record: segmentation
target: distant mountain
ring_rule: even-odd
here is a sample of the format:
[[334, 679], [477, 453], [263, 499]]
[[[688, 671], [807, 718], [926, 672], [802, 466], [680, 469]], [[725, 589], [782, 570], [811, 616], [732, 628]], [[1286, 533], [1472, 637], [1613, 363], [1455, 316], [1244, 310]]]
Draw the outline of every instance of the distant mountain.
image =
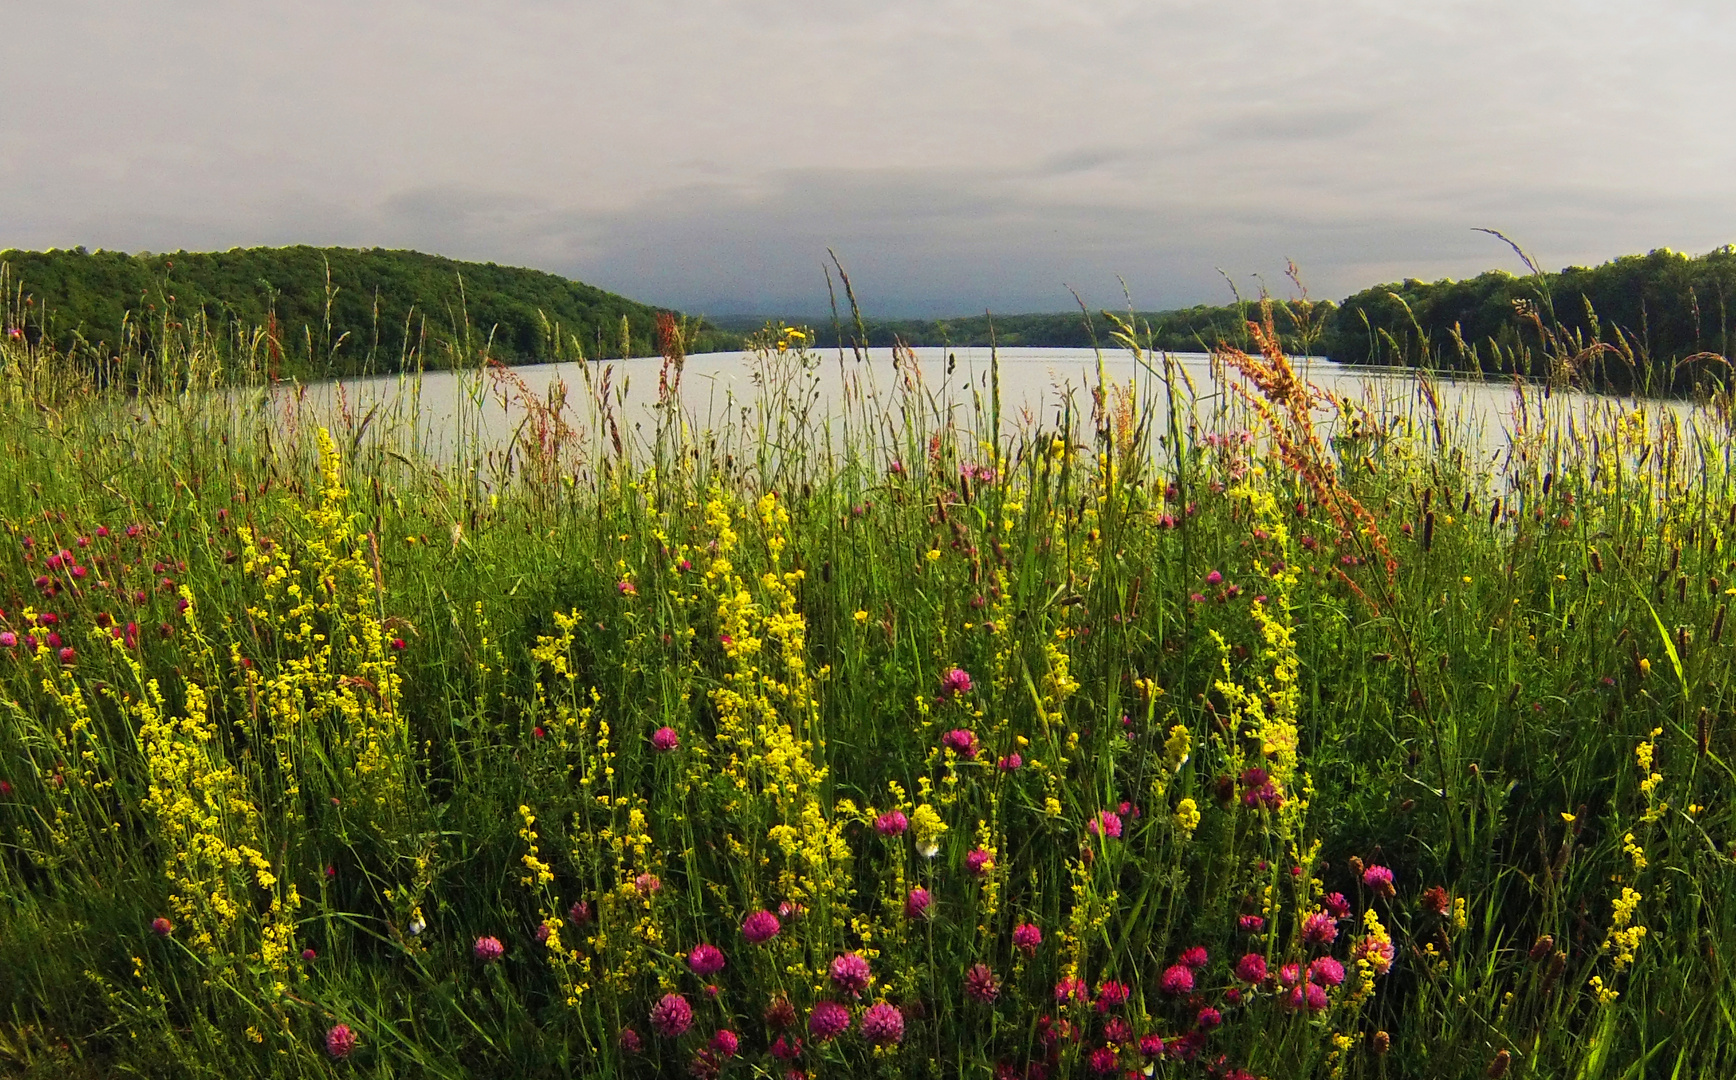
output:
[[[486, 342], [488, 355], [510, 363], [655, 354], [658, 309], [554, 274], [487, 263], [466, 262], [410, 251], [293, 246], [208, 253], [136, 254], [78, 249], [42, 252], [0, 251], [7, 278], [7, 307], [20, 312], [31, 336], [45, 334], [62, 349], [94, 351], [100, 355], [148, 354], [159, 334], [183, 331], [200, 318], [219, 340], [264, 329], [269, 363], [281, 375], [311, 376], [395, 371], [407, 366], [448, 367], [459, 354], [475, 358]], [[689, 324], [688, 352], [736, 348], [740, 336], [705, 324]]]

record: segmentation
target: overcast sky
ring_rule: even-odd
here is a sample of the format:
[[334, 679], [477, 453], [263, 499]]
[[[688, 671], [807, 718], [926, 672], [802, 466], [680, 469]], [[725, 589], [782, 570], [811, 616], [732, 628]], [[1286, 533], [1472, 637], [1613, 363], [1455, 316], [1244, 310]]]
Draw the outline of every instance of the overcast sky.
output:
[[0, 0], [0, 247], [189, 250], [295, 243], [401, 247], [558, 271], [646, 301], [711, 313], [825, 310], [825, 249], [837, 250], [871, 315], [1064, 310], [1070, 284], [1094, 306], [1121, 306], [1121, 278], [1142, 309], [1227, 299], [1220, 268], [1246, 290], [1285, 292], [1284, 260], [1295, 259], [1314, 295], [1334, 298], [1378, 281], [1520, 268], [1514, 255], [1475, 226], [1506, 231], [1552, 269], [1665, 246], [1697, 254], [1736, 239], [1736, 4], [1726, 0], [1201, 0], [876, 0], [872, 2], [663, 0], [301, 0], [290, 4], [191, 0]]

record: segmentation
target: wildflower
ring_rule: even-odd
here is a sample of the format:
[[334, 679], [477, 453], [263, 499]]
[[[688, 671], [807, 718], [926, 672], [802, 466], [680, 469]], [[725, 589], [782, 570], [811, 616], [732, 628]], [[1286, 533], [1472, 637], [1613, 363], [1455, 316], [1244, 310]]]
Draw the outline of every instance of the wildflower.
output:
[[1327, 956], [1318, 958], [1310, 963], [1308, 971], [1310, 980], [1319, 982], [1326, 986], [1335, 987], [1344, 982], [1345, 970], [1341, 962], [1334, 958]]
[[709, 1047], [725, 1059], [735, 1056], [739, 1048], [739, 1038], [734, 1032], [727, 1029], [719, 1029], [710, 1040]]
[[933, 858], [939, 851], [938, 839], [947, 831], [948, 827], [929, 803], [923, 803], [917, 807], [913, 815], [911, 824], [916, 836], [916, 845], [918, 853], [927, 858]]
[[843, 1005], [829, 1001], [823, 1001], [816, 1004], [811, 1011], [808, 1024], [808, 1029], [811, 1036], [820, 1041], [826, 1041], [845, 1031], [850, 1027], [851, 1019], [848, 1011]]
[[58, 655], [59, 660], [63, 664], [72, 664], [76, 657], [75, 648], [68, 646], [60, 649]]
[[1224, 999], [1226, 1003], [1233, 1006], [1241, 1003], [1243, 996], [1243, 992], [1241, 988], [1233, 986], [1225, 989], [1224, 994]]
[[979, 1003], [988, 1004], [994, 1002], [998, 996], [1000, 983], [990, 966], [978, 962], [967, 971], [964, 982], [964, 991], [966, 996]]
[[1159, 1058], [1165, 1053], [1165, 1045], [1163, 1039], [1155, 1034], [1148, 1034], [1139, 1040], [1139, 1053], [1146, 1058]]
[[946, 697], [952, 697], [968, 693], [972, 688], [971, 676], [962, 669], [955, 667], [947, 672], [942, 681], [942, 694]]
[[591, 919], [591, 911], [588, 902], [581, 900], [577, 900], [571, 906], [567, 914], [570, 921], [576, 926], [588, 923]]
[[1023, 764], [1021, 755], [1015, 751], [998, 759], [997, 768], [1004, 773], [1018, 770]]
[[781, 928], [778, 918], [769, 911], [759, 910], [748, 915], [744, 920], [742, 926], [743, 935], [753, 944], [761, 944], [776, 936]]
[[786, 997], [779, 996], [768, 1006], [763, 1015], [765, 1022], [771, 1029], [780, 1031], [793, 1025], [796, 1019], [796, 1015], [793, 1007]]
[[404, 639], [400, 637], [394, 637], [391, 641], [391, 648], [395, 651], [403, 651], [406, 647], [406, 643]]
[[1107, 1075], [1115, 1073], [1117, 1069], [1117, 1060], [1115, 1052], [1111, 1048], [1104, 1046], [1093, 1050], [1089, 1057], [1089, 1065], [1093, 1072], [1102, 1075]]
[[859, 997], [862, 991], [867, 988], [870, 977], [869, 963], [859, 954], [853, 952], [839, 955], [830, 964], [829, 975], [835, 985], [855, 997]]
[[1207, 964], [1209, 957], [1207, 950], [1200, 946], [1193, 946], [1183, 951], [1179, 958], [1180, 962], [1195, 970], [1202, 968]]
[[418, 916], [412, 920], [407, 928], [411, 936], [419, 936], [426, 928], [425, 920]]
[[1327, 911], [1335, 918], [1341, 919], [1348, 917], [1350, 909], [1348, 902], [1342, 893], [1335, 892], [1326, 895], [1322, 901]]
[[1167, 995], [1176, 996], [1191, 992], [1194, 988], [1195, 982], [1193, 970], [1184, 964], [1177, 964], [1169, 967], [1162, 974], [1159, 980], [1159, 990]]
[[906, 917], [912, 919], [925, 917], [931, 902], [930, 893], [925, 888], [915, 887], [910, 890], [905, 902], [904, 909]]
[[1387, 867], [1375, 865], [1367, 867], [1362, 876], [1364, 885], [1373, 891], [1378, 895], [1389, 898], [1395, 895], [1394, 878], [1393, 872]]
[[1309, 915], [1303, 925], [1303, 938], [1305, 942], [1318, 945], [1329, 944], [1336, 939], [1338, 931], [1335, 919], [1328, 912], [1320, 911]]
[[1031, 923], [1020, 923], [1014, 928], [1012, 939], [1015, 946], [1027, 956], [1033, 956], [1042, 941], [1042, 933], [1039, 927]]
[[657, 729], [652, 735], [651, 740], [654, 749], [661, 753], [671, 752], [679, 747], [679, 737], [672, 727], [664, 726]]
[[173, 926], [170, 920], [165, 917], [159, 916], [154, 919], [150, 925], [152, 933], [159, 937], [166, 937], [172, 932]]
[[1100, 986], [1096, 997], [1095, 1006], [1098, 1013], [1105, 1013], [1124, 1004], [1128, 1000], [1130, 989], [1127, 984], [1114, 981], [1105, 981]]
[[713, 945], [703, 943], [695, 946], [688, 956], [687, 963], [690, 969], [697, 975], [703, 978], [711, 976], [724, 968], [726, 964], [725, 955]]
[[1247, 953], [1237, 963], [1235, 967], [1235, 974], [1237, 978], [1250, 984], [1257, 984], [1263, 981], [1268, 975], [1267, 961], [1263, 955], [1256, 953]]
[[942, 742], [943, 747], [954, 751], [962, 757], [969, 759], [973, 759], [977, 756], [978, 748], [976, 737], [973, 731], [961, 728], [948, 731], [943, 737]]
[[1395, 949], [1391, 942], [1375, 935], [1370, 935], [1357, 945], [1352, 957], [1357, 960], [1368, 959], [1376, 974], [1383, 975], [1391, 968], [1395, 955]]
[[311, 963], [317, 959], [317, 951], [310, 947], [303, 950], [301, 954], [302, 961]]
[[661, 889], [662, 884], [659, 878], [655, 875], [646, 872], [638, 875], [634, 880], [635, 888], [642, 897], [647, 897]]
[[775, 1058], [787, 1062], [793, 1062], [799, 1058], [802, 1050], [802, 1040], [798, 1037], [787, 1037], [780, 1034], [769, 1049]]
[[1214, 1029], [1222, 1023], [1222, 1016], [1219, 1010], [1210, 1006], [1201, 1008], [1196, 1016], [1196, 1026], [1203, 1030]]
[[545, 923], [538, 925], [534, 934], [534, 940], [539, 944], [546, 944], [550, 936], [551, 932], [550, 927]]
[[340, 1060], [348, 1057], [355, 1047], [356, 1037], [348, 1025], [340, 1023], [330, 1028], [325, 1037], [325, 1049], [332, 1058]]
[[904, 1017], [896, 1007], [883, 1001], [872, 1006], [863, 1014], [860, 1025], [864, 1039], [870, 1043], [878, 1046], [895, 1045], [901, 1042], [904, 1034]]
[[17, 643], [17, 637], [15, 633], [11, 631], [0, 632], [0, 647], [11, 648], [15, 647]]
[[650, 1023], [654, 1031], [665, 1038], [675, 1038], [686, 1032], [692, 1024], [693, 1015], [691, 1006], [682, 994], [670, 993], [664, 995], [652, 1008], [649, 1015]]
[[1257, 933], [1263, 929], [1265, 921], [1261, 915], [1241, 915], [1238, 919], [1238, 929], [1247, 933]]
[[1422, 898], [1422, 905], [1424, 909], [1438, 915], [1445, 915], [1450, 905], [1450, 896], [1442, 886], [1436, 885], [1424, 891]]
[[504, 952], [504, 948], [500, 940], [492, 936], [477, 937], [473, 947], [473, 953], [475, 957], [485, 963], [492, 963], [499, 960]]
[[905, 832], [909, 824], [907, 816], [900, 810], [891, 810], [879, 815], [875, 822], [875, 828], [882, 836], [898, 836]]
[[627, 1055], [635, 1055], [641, 1052], [643, 1048], [642, 1040], [636, 1031], [630, 1027], [621, 1030], [617, 1038], [617, 1044]]
[[1325, 1009], [1328, 1003], [1328, 997], [1325, 989], [1313, 982], [1308, 982], [1295, 986], [1285, 997], [1285, 1003], [1292, 1008], [1305, 1008], [1311, 1012], [1319, 1012]]
[[967, 854], [966, 861], [966, 868], [971, 875], [978, 877], [986, 876], [993, 869], [993, 854], [985, 848], [978, 847]]
[[1066, 1004], [1069, 1000], [1081, 1002], [1087, 1000], [1089, 993], [1088, 987], [1082, 978], [1064, 978], [1057, 982], [1055, 989], [1055, 998], [1058, 1004]]
[[1088, 832], [1094, 836], [1102, 835], [1112, 839], [1121, 837], [1123, 829], [1121, 817], [1113, 811], [1100, 811], [1087, 825]]
[[1207, 574], [1205, 580], [1208, 585], [1215, 586], [1221, 583], [1223, 579], [1222, 575], [1219, 571], [1214, 569]]

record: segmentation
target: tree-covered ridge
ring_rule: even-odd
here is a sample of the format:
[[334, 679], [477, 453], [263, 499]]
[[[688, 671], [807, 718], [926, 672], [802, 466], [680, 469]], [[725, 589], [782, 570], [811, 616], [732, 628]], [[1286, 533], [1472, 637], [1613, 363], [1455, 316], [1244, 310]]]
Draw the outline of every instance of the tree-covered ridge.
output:
[[[861, 328], [870, 347], [889, 347], [898, 342], [915, 347], [988, 347], [1088, 348], [1096, 345], [1113, 348], [1116, 326], [1107, 313], [1078, 311], [1005, 315], [988, 314], [938, 319], [864, 319]], [[1153, 348], [1176, 352], [1205, 352], [1221, 344], [1248, 345], [1248, 321], [1261, 319], [1259, 304], [1253, 300], [1229, 305], [1198, 305], [1185, 309], [1143, 312], [1114, 311], [1114, 316], [1136, 329], [1138, 338]], [[1302, 355], [1311, 351], [1310, 342], [1334, 309], [1330, 302], [1311, 305], [1288, 303], [1275, 312], [1275, 322], [1286, 348]], [[850, 324], [830, 325], [828, 320], [819, 332], [819, 343], [830, 346], [841, 340], [845, 347], [862, 338]], [[721, 326], [743, 330], [755, 329], [760, 319], [718, 319]], [[1298, 322], [1294, 315], [1301, 315], [1312, 322]]]
[[[1523, 277], [1495, 270], [1468, 280], [1424, 282], [1413, 279], [1366, 289], [1344, 300], [1328, 328], [1322, 350], [1336, 361], [1471, 371], [1567, 376], [1599, 388], [1667, 393], [1687, 391], [1711, 377], [1726, 379], [1736, 301], [1736, 247], [1726, 246], [1695, 258], [1665, 249], [1620, 258], [1593, 268], [1575, 267]], [[1572, 355], [1571, 371], [1544, 370], [1543, 357]]]
[[[49, 337], [65, 352], [88, 351], [101, 357], [151, 353], [155, 337], [199, 321], [218, 338], [264, 329], [270, 366], [279, 374], [303, 376], [447, 367], [461, 352], [473, 356], [486, 344], [489, 356], [508, 362], [649, 355], [657, 351], [655, 327], [659, 310], [585, 284], [536, 270], [454, 260], [412, 251], [294, 246], [207, 253], [137, 254], [78, 249], [43, 252], [0, 251], [15, 309], [25, 313], [24, 332]], [[700, 323], [686, 344], [689, 351], [735, 347], [738, 337]]]

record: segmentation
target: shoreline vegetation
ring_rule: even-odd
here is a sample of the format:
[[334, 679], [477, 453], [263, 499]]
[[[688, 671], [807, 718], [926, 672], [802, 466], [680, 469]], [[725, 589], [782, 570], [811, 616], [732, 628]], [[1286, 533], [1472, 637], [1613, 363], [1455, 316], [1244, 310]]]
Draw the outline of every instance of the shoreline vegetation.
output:
[[[23, 1077], [710, 1077], [1281, 1078], [1724, 1077], [1736, 1070], [1736, 626], [1735, 414], [1721, 392], [1692, 410], [1514, 386], [1504, 452], [1490, 455], [1423, 378], [1406, 396], [1331, 399], [1295, 375], [1268, 305], [1245, 331], [1254, 348], [1214, 350], [1231, 392], [1201, 394], [1138, 326], [1109, 323], [1106, 343], [1134, 355], [1142, 375], [1053, 402], [1053, 422], [1004, 435], [996, 393], [949, 402], [907, 349], [883, 390], [860, 381], [826, 416], [810, 411], [820, 366], [858, 363], [779, 325], [746, 342], [757, 398], [710, 431], [678, 406], [688, 337], [673, 314], [654, 324], [663, 373], [655, 424], [620, 424], [608, 365], [543, 398], [473, 339], [457, 365], [473, 403], [508, 399], [527, 416], [506, 451], [463, 440], [449, 459], [418, 455], [405, 412], [313, 416], [189, 332], [162, 335], [142, 380], [112, 379], [19, 332], [0, 337], [0, 416], [13, 452], [0, 459], [0, 1070]], [[1561, 338], [1546, 370], [1584, 373]]]
[[[678, 319], [691, 352], [736, 350], [768, 322], [803, 326], [815, 346], [1098, 347], [1112, 345], [1116, 320], [1138, 326], [1152, 349], [1182, 352], [1256, 348], [1248, 330], [1271, 297], [1157, 312], [1080, 311], [929, 319], [864, 319], [853, 307], [850, 317], [683, 317], [547, 273], [393, 250], [297, 247], [151, 255], [96, 251], [0, 252], [0, 284], [26, 335], [95, 370], [158, 351], [157, 339], [179, 331], [200, 334], [225, 368], [247, 368], [247, 354], [263, 350], [272, 376], [299, 379], [451, 368], [479, 350], [506, 364], [656, 356], [659, 317]], [[1273, 328], [1285, 352], [1344, 363], [1563, 382], [1602, 392], [1685, 397], [1728, 386], [1736, 289], [1736, 246], [1692, 257], [1664, 249], [1547, 273], [1516, 246], [1530, 273], [1492, 271], [1464, 281], [1406, 281], [1370, 287], [1337, 302], [1309, 300], [1292, 266], [1296, 297], [1273, 301]]]

